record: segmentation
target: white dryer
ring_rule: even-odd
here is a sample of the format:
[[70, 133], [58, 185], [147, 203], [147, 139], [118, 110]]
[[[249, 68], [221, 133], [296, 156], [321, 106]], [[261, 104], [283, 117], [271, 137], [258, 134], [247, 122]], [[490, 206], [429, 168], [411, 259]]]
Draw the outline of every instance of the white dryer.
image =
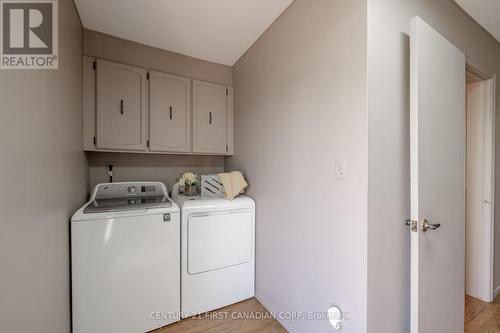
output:
[[165, 185], [161, 183], [137, 183], [114, 183], [97, 185], [92, 194], [90, 201], [75, 213], [71, 222], [72, 290], [72, 320], [74, 333], [135, 333], [149, 331], [179, 320], [180, 303], [180, 214], [178, 206], [169, 199]]
[[178, 194], [177, 186], [174, 186], [172, 198], [179, 206], [181, 210], [181, 314], [185, 317], [217, 309], [249, 298], [254, 297], [255, 249], [255, 203], [250, 197], [240, 196], [231, 201], [219, 198], [189, 197]]

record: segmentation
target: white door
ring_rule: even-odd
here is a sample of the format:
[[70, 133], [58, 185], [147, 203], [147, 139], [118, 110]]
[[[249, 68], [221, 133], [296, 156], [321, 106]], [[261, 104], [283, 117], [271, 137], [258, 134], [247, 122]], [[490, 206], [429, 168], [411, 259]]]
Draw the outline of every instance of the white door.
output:
[[226, 86], [202, 81], [193, 81], [193, 122], [194, 126], [193, 130], [193, 152], [198, 153], [217, 153], [224, 154], [228, 151], [227, 140], [227, 103], [228, 89]]
[[464, 333], [464, 270], [465, 252], [464, 248], [465, 208], [465, 57], [458, 49], [418, 17], [411, 20], [410, 54], [411, 102], [411, 215], [412, 223], [418, 226], [411, 231], [411, 333]]
[[146, 87], [147, 81], [146, 77], [147, 71], [143, 69], [135, 67], [97, 59], [97, 87], [96, 91], [97, 95], [97, 139], [97, 148], [102, 149], [125, 150], [135, 150], [144, 151], [146, 147]]
[[186, 78], [159, 72], [150, 71], [150, 150], [160, 152], [190, 152], [190, 80]]

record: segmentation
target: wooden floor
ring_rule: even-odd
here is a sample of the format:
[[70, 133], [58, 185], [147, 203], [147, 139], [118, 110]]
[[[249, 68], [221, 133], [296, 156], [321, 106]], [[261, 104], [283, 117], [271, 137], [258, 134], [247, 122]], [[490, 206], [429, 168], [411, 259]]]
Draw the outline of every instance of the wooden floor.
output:
[[465, 333], [500, 333], [500, 296], [497, 297], [493, 303], [487, 303], [466, 295], [465, 298]]
[[[198, 333], [202, 332], [211, 333], [229, 333], [233, 332], [244, 333], [288, 333], [276, 320], [269, 317], [269, 312], [254, 298], [248, 300], [208, 313], [186, 319], [153, 332], [156, 333]], [[493, 303], [486, 303], [469, 296], [465, 296], [465, 333], [500, 333], [500, 297], [499, 295]], [[241, 318], [244, 314], [248, 318]]]
[[257, 299], [253, 298], [209, 313], [187, 319], [152, 332], [157, 333], [196, 333], [200, 332], [213, 333], [229, 333], [233, 332], [244, 333], [288, 333], [275, 319], [271, 318], [268, 311], [259, 303]]

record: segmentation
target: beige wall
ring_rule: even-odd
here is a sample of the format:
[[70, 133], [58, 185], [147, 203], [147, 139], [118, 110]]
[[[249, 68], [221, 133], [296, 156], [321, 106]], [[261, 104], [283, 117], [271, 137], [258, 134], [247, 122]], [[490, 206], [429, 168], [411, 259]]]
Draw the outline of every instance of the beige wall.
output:
[[87, 29], [84, 29], [84, 42], [83, 51], [84, 55], [99, 57], [105, 59], [156, 70], [197, 79], [230, 85], [232, 84], [232, 69], [230, 66], [218, 64], [183, 55], [176, 53], [148, 46]]
[[[466, 54], [482, 62], [496, 72], [500, 72], [500, 45], [469, 17], [452, 0], [368, 0], [368, 112], [369, 116], [368, 199], [368, 324], [369, 332], [409, 332], [410, 296], [410, 236], [407, 228], [401, 224], [409, 215], [409, 199], [410, 193], [409, 168], [409, 20], [415, 16], [420, 16]], [[496, 286], [500, 285], [500, 213], [500, 178], [497, 174], [496, 195], [497, 199], [496, 220]], [[497, 155], [496, 169], [500, 172], [500, 137], [497, 130]], [[500, 112], [500, 99], [497, 98], [497, 112]], [[497, 95], [500, 96], [500, 85], [497, 84]], [[500, 125], [500, 118], [497, 114], [497, 125]]]
[[106, 171], [106, 162], [111, 161], [115, 162], [113, 181], [117, 182], [134, 180], [139, 181], [160, 181], [165, 183], [170, 192], [177, 177], [178, 179], [182, 173], [189, 170], [199, 174], [219, 173], [224, 171], [223, 157], [215, 156], [197, 156], [181, 155], [177, 156], [167, 155], [153, 155], [118, 153], [111, 154], [107, 153], [92, 152], [87, 154], [90, 165], [90, 190], [97, 184], [109, 181]]
[[[281, 311], [324, 312], [333, 304], [338, 304], [352, 316], [342, 332], [357, 333], [366, 331], [366, 198], [367, 184], [366, 37], [366, 1], [296, 0], [234, 66], [235, 106], [235, 156], [226, 159], [226, 169], [241, 169], [246, 175], [250, 185], [248, 192], [256, 201], [256, 292], [258, 297], [270, 310]], [[305, 320], [281, 320], [291, 332], [333, 332], [327, 320]], [[337, 158], [346, 158], [348, 162], [348, 178], [342, 181], [334, 178], [334, 165]]]
[[59, 70], [0, 70], [0, 181], [2, 188], [0, 195], [0, 331], [12, 333], [38, 332], [51, 333], [67, 333], [70, 329], [69, 225], [71, 214], [85, 201], [88, 185], [88, 165], [84, 154], [81, 150], [82, 138], [82, 116], [81, 112], [82, 84], [81, 56], [82, 52], [82, 28], [72, 0], [59, 0]]
[[[83, 52], [86, 55], [110, 60], [202, 80], [231, 85], [232, 81], [232, 68], [229, 66], [217, 64], [159, 49], [85, 29]], [[220, 156], [196, 156], [132, 154], [98, 153], [89, 153], [90, 173], [90, 181], [88, 185], [92, 188], [96, 184], [108, 180], [105, 168], [106, 161], [115, 161], [114, 181], [134, 181], [149, 180], [164, 181], [168, 186], [170, 190], [175, 178], [185, 171], [192, 171], [199, 174], [216, 173], [224, 170], [224, 158]]]

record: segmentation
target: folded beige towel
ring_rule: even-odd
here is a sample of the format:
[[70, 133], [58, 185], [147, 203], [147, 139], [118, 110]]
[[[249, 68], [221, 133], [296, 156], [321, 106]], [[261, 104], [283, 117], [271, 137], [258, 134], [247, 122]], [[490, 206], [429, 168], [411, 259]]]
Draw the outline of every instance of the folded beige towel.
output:
[[241, 172], [237, 171], [235, 171], [228, 173], [221, 173], [217, 174], [221, 180], [224, 187], [225, 193], [225, 198], [229, 200], [233, 200], [237, 195], [244, 192], [244, 190], [248, 185], [246, 181]]

